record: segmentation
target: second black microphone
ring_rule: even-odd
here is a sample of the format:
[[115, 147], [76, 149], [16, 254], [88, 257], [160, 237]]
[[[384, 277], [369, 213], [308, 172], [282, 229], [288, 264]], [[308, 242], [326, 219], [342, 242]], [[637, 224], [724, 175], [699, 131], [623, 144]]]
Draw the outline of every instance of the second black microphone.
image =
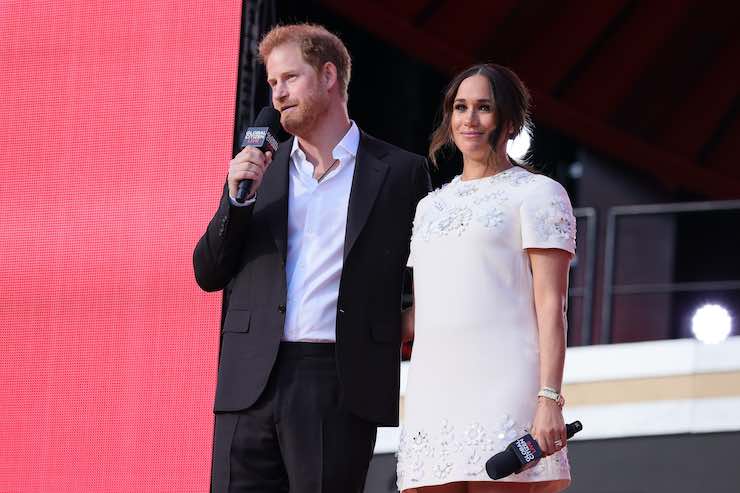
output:
[[[526, 434], [510, 443], [505, 450], [495, 455], [488, 460], [486, 464], [486, 470], [490, 478], [497, 480], [531, 467], [542, 457], [542, 452], [537, 442], [530, 434]], [[582, 425], [580, 421], [576, 421], [566, 425], [566, 434], [568, 439], [578, 432], [582, 430]]]

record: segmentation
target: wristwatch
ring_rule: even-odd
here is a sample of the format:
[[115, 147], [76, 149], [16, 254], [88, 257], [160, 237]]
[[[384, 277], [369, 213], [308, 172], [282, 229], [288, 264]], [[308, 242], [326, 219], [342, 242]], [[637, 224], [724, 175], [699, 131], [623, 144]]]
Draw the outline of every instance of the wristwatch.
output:
[[553, 400], [557, 403], [559, 407], [563, 407], [565, 403], [564, 397], [558, 392], [554, 389], [550, 387], [544, 387], [537, 393], [538, 397], [542, 397]]

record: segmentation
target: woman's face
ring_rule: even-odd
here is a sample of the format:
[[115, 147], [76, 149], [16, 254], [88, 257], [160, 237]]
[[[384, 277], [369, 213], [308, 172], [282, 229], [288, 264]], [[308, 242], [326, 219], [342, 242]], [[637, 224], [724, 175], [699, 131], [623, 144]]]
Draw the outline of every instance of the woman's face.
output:
[[492, 91], [488, 79], [478, 73], [463, 80], [458, 89], [453, 104], [451, 119], [451, 129], [453, 141], [466, 159], [471, 159], [483, 162], [491, 151], [490, 140], [491, 134], [496, 127], [496, 116], [494, 112], [494, 103], [492, 99]]

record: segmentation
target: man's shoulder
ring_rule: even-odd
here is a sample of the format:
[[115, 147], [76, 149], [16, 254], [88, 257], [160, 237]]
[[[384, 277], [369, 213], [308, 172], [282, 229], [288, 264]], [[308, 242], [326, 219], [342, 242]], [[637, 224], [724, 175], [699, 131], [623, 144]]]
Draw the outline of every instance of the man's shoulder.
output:
[[424, 156], [414, 153], [366, 133], [367, 132], [361, 132], [360, 146], [364, 146], [378, 158], [390, 159], [394, 162], [411, 164], [424, 163], [425, 159]]

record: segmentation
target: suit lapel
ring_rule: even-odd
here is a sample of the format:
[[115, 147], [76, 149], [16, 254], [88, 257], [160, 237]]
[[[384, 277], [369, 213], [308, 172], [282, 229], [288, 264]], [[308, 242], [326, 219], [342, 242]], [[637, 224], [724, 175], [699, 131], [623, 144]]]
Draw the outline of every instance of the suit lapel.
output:
[[347, 226], [345, 235], [344, 256], [345, 261], [365, 224], [388, 170], [388, 164], [379, 159], [382, 155], [376, 155], [375, 150], [372, 145], [372, 139], [361, 131], [360, 141], [356, 158], [354, 175], [352, 183], [348, 208]]
[[263, 181], [257, 193], [257, 200], [255, 206], [255, 213], [259, 211], [263, 214], [273, 236], [274, 240], [283, 260], [286, 260], [287, 250], [288, 195], [288, 175], [290, 159], [290, 152], [294, 140], [292, 138], [280, 144], [267, 171], [263, 177]]

